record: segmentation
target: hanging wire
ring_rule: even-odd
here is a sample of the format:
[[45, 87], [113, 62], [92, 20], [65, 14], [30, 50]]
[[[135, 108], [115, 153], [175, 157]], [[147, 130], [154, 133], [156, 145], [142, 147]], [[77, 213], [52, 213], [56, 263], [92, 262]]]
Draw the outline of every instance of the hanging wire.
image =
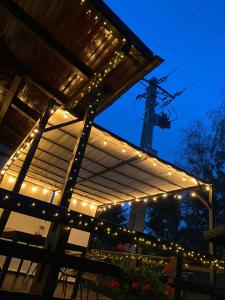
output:
[[208, 1], [209, 0], [205, 0], [188, 18], [175, 29], [175, 31], [171, 32], [167, 38], [162, 42], [161, 42], [156, 50], [158, 51], [160, 49], [173, 37], [178, 33], [176, 32], [179, 32], [181, 28], [183, 28], [201, 9], [205, 6]]
[[186, 86], [185, 90], [186, 90], [198, 84], [202, 81], [210, 76], [218, 70], [224, 67], [225, 67], [225, 63], [223, 63], [219, 65], [207, 73], [203, 76], [199, 78], [199, 79], [192, 82]]
[[194, 57], [200, 53], [213, 43], [215, 41], [223, 35], [225, 34], [225, 29], [223, 29], [223, 30], [219, 32], [213, 37], [205, 43], [198, 49], [195, 51], [189, 56], [179, 65], [171, 70], [168, 74], [167, 77], [171, 76], [173, 74], [178, 70], [180, 69], [190, 61]]

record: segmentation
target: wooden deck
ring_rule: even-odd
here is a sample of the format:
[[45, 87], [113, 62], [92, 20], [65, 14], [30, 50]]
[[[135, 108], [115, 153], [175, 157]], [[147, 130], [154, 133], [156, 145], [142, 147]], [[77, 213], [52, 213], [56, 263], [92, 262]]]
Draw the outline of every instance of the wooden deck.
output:
[[[7, 274], [3, 285], [2, 290], [4, 290], [12, 292], [18, 292], [29, 293], [29, 290], [32, 282], [32, 278], [26, 285], [24, 278], [26, 277], [23, 275], [19, 275], [17, 278], [14, 273], [11, 272]], [[81, 299], [80, 290], [76, 299], [77, 300], [87, 299], [88, 300], [97, 300], [97, 295], [96, 291], [94, 291], [90, 290], [88, 298], [87, 297], [87, 290], [84, 286], [83, 289], [83, 294]], [[64, 298], [62, 284], [61, 282], [58, 284], [54, 294], [55, 297]], [[65, 299], [70, 299], [72, 291], [73, 284], [68, 282], [67, 287], [66, 295]], [[99, 300], [112, 300], [100, 294], [99, 294]]]

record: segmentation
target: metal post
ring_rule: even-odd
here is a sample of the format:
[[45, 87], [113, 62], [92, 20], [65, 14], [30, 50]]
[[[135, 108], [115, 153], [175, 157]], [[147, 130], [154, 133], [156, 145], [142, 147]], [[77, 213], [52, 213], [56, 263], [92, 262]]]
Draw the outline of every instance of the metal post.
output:
[[[42, 116], [39, 123], [37, 130], [38, 130], [34, 137], [25, 159], [19, 173], [15, 184], [13, 190], [13, 192], [19, 193], [20, 189], [25, 178], [33, 158], [38, 145], [48, 121], [50, 116], [51, 116], [51, 111], [53, 108], [55, 103], [54, 100], [50, 100], [47, 107]], [[11, 212], [8, 210], [3, 210], [0, 220], [0, 235], [2, 234], [9, 218]]]
[[[208, 229], [211, 230], [215, 227], [215, 218], [214, 207], [214, 203], [213, 190], [211, 185], [209, 188], [209, 196], [208, 194], [209, 200], [209, 206], [208, 219], [209, 217], [208, 224]], [[214, 289], [216, 285], [216, 273], [214, 269], [211, 269], [210, 272], [210, 283], [212, 288]], [[209, 253], [210, 255], [214, 255], [214, 246], [213, 242], [209, 242]], [[211, 295], [211, 300], [214, 300], [215, 298], [215, 296], [213, 295]]]
[[[95, 96], [86, 111], [82, 123], [81, 130], [74, 147], [73, 154], [68, 167], [64, 185], [62, 189], [60, 204], [58, 204], [67, 208], [69, 207], [71, 197], [77, 181], [79, 172], [86, 148], [90, 134], [95, 114], [95, 107], [98, 100], [96, 96]], [[31, 289], [32, 294], [41, 295], [46, 297], [50, 297], [53, 295], [55, 288], [57, 284], [58, 276], [60, 269], [60, 261], [52, 265], [43, 264], [39, 264], [37, 270]], [[49, 249], [56, 252], [61, 254], [64, 253], [67, 242], [69, 237], [70, 231], [65, 230], [65, 226], [52, 223], [50, 227], [46, 241], [45, 249]]]

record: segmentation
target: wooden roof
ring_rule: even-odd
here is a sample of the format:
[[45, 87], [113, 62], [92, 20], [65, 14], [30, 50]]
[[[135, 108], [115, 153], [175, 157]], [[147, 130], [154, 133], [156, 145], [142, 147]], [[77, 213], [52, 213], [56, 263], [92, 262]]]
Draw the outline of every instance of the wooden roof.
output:
[[14, 150], [29, 131], [42, 112], [50, 98], [54, 98], [58, 104], [72, 110], [77, 116], [82, 114], [89, 100], [90, 94], [97, 91], [101, 91], [101, 101], [98, 109], [98, 113], [114, 102], [124, 92], [137, 81], [163, 61], [160, 57], [154, 55], [120, 19], [100, 0], [91, 0], [87, 1], [81, 0], [47, 0], [43, 1], [37, 0], [1, 0], [0, 5], [0, 135], [0, 142]]

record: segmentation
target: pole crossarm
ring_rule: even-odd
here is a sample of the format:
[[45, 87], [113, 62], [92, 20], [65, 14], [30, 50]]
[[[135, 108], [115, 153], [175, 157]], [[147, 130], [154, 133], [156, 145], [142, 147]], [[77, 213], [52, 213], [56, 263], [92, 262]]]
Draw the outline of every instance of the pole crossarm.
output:
[[81, 122], [82, 120], [81, 118], [77, 118], [79, 119], [68, 121], [69, 122], [65, 122], [52, 126], [48, 127], [43, 131], [46, 132], [47, 132], [57, 129], [71, 125], [75, 124], [76, 123]]

